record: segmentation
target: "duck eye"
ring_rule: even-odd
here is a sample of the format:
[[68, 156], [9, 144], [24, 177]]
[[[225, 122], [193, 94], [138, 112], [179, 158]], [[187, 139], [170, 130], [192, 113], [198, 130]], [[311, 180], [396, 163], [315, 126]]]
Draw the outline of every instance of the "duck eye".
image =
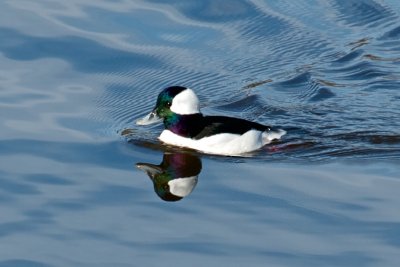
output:
[[167, 103], [167, 107], [170, 107], [172, 105], [171, 101], [168, 101]]

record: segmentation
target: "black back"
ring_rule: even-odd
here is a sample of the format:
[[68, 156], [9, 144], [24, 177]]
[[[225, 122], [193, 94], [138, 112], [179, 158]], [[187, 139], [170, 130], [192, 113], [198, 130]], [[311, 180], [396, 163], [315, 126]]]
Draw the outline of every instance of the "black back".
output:
[[195, 135], [192, 139], [199, 139], [213, 135], [217, 134], [226, 133], [238, 134], [241, 135], [245, 133], [250, 130], [265, 131], [270, 130], [270, 127], [254, 122], [248, 121], [243, 119], [230, 117], [220, 116], [204, 116], [201, 123], [202, 125], [202, 130]]
[[266, 131], [270, 130], [270, 127], [257, 123], [238, 118], [219, 116], [204, 116], [200, 113], [196, 113], [198, 114], [182, 115], [176, 114], [172, 117], [164, 119], [164, 124], [167, 129], [181, 136], [191, 138], [196, 140], [213, 135], [224, 133], [229, 133], [242, 135], [243, 134], [250, 130]]

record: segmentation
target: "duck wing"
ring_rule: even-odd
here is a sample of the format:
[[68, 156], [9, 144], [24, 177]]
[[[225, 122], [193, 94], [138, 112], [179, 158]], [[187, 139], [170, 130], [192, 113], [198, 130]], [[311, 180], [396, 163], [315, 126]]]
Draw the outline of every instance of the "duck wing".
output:
[[201, 131], [196, 134], [192, 139], [199, 139], [217, 134], [228, 133], [241, 135], [251, 130], [266, 131], [270, 130], [270, 127], [254, 122], [248, 121], [243, 119], [230, 117], [220, 116], [205, 116], [202, 120], [202, 127]]

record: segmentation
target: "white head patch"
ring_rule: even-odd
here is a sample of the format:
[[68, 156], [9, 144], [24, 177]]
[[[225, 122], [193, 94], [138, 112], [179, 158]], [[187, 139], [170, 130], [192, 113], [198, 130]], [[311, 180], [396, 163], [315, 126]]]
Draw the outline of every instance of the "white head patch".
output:
[[200, 113], [199, 106], [199, 101], [197, 97], [193, 91], [191, 89], [187, 88], [187, 89], [183, 91], [174, 97], [170, 108], [172, 112], [183, 115]]

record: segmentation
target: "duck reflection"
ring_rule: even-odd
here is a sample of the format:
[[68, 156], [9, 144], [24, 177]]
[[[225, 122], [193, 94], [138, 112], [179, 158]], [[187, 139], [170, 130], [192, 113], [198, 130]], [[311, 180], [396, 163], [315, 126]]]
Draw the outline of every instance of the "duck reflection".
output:
[[165, 201], [178, 201], [187, 196], [192, 192], [198, 181], [198, 176], [201, 172], [202, 164], [199, 157], [188, 153], [171, 153], [165, 152], [163, 156], [162, 162], [158, 165], [147, 163], [137, 163], [136, 166], [148, 174], [154, 185], [154, 190], [159, 197]]

